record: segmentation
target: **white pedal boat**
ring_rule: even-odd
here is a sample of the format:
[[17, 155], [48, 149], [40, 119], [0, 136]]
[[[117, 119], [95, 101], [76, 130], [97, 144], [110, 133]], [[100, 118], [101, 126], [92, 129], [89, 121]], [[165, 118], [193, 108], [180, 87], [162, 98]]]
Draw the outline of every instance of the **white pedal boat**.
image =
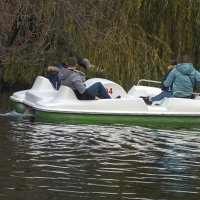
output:
[[[76, 123], [117, 123], [122, 124], [126, 123], [131, 124], [158, 124], [162, 125], [167, 124], [180, 124], [185, 125], [200, 124], [200, 102], [199, 98], [194, 99], [176, 98], [164, 98], [161, 102], [156, 102], [152, 105], [146, 105], [142, 98], [139, 96], [153, 96], [158, 94], [162, 91], [157, 87], [143, 86], [139, 84], [132, 87], [127, 93], [121, 86], [116, 83], [106, 79], [96, 78], [90, 79], [85, 82], [86, 86], [88, 87], [96, 82], [101, 82], [108, 91], [112, 99], [90, 100], [81, 101], [77, 99], [73, 91], [69, 87], [61, 86], [59, 90], [55, 90], [51, 83], [46, 77], [38, 76], [31, 89], [15, 92], [10, 98], [14, 103], [16, 112], [32, 114], [37, 121], [62, 122], [67, 122], [71, 121]], [[114, 98], [120, 95], [122, 98]]]

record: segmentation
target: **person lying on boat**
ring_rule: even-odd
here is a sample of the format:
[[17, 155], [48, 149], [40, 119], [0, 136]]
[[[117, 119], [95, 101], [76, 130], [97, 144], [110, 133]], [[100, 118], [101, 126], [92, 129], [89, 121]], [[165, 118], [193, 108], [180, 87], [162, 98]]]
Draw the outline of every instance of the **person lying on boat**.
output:
[[[54, 87], [54, 88], [58, 90], [61, 84], [58, 78], [58, 74], [60, 69], [62, 68], [60, 67], [65, 67], [65, 64], [59, 61], [54, 61], [52, 65], [53, 66], [48, 66], [47, 70], [48, 74], [47, 73], [48, 78]], [[87, 58], [82, 59], [81, 57], [77, 55], [77, 58], [76, 56], [78, 63], [78, 65], [81, 66], [85, 69], [87, 69], [91, 67], [91, 64]]]
[[155, 96], [151, 97], [142, 97], [146, 104], [150, 105], [153, 104], [151, 103], [155, 101], [159, 101], [161, 100], [165, 97], [171, 97], [171, 91], [170, 87], [166, 87], [164, 86], [164, 82], [167, 78], [170, 72], [174, 69], [177, 64], [177, 61], [175, 60], [171, 60], [171, 64], [167, 67], [167, 71], [166, 72], [163, 76], [161, 80], [160, 89], [161, 87], [162, 92], [159, 94]]
[[[163, 98], [165, 97], [169, 97], [188, 98], [193, 98], [193, 92], [196, 87], [200, 85], [200, 73], [196, 70], [191, 62], [191, 60], [190, 56], [186, 55], [183, 55], [180, 59], [178, 64], [175, 67], [169, 74], [164, 82], [164, 86], [167, 87], [169, 87], [173, 90], [169, 91], [168, 96], [163, 96]], [[151, 103], [152, 103], [151, 98], [149, 98], [150, 102]]]
[[64, 85], [70, 87], [75, 93], [76, 97], [80, 100], [92, 100], [105, 99], [109, 99], [111, 98], [102, 84], [103, 83], [98, 82], [92, 85], [88, 88], [87, 89], [84, 83], [86, 79], [85, 75], [83, 72], [76, 70], [77, 65], [78, 67], [78, 62], [76, 58], [77, 57], [69, 57], [67, 63], [66, 62], [66, 67], [62, 67], [59, 71], [58, 75], [61, 82], [61, 85]]

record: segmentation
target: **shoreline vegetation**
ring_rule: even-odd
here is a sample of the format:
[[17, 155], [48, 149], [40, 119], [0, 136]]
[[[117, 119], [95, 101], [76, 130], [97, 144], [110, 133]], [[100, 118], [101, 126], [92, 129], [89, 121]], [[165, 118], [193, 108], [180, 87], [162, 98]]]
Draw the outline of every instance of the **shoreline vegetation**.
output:
[[166, 68], [170, 63], [170, 59], [176, 59], [183, 54], [190, 54], [197, 69], [200, 70], [200, 11], [200, 1], [196, 0], [134, 0], [130, 1], [118, 0], [86, 0], [82, 1], [76, 0], [63, 0], [59, 1], [51, 0], [0, 0], [0, 68], [1, 82], [12, 88], [17, 85], [27, 85], [32, 84], [38, 75], [46, 75], [47, 66], [56, 60], [65, 61], [73, 48], [81, 57], [89, 59], [91, 63], [102, 70], [96, 71], [87, 71], [88, 76], [99, 77], [103, 77], [115, 81], [127, 90], [140, 79], [147, 79], [160, 80]]

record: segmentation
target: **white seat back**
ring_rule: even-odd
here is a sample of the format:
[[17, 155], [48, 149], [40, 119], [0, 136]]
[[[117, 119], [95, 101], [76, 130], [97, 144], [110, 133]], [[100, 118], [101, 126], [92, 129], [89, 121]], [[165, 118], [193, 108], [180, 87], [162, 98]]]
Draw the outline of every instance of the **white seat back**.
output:
[[123, 98], [128, 96], [126, 92], [121, 86], [114, 82], [106, 79], [98, 78], [94, 78], [87, 80], [85, 83], [87, 88], [88, 88], [92, 85], [97, 82], [101, 82], [102, 84], [106, 89], [108, 93], [111, 97], [112, 98], [116, 98], [114, 97], [121, 96]]
[[53, 99], [56, 100], [62, 100], [60, 101], [67, 100], [78, 100], [73, 90], [70, 88], [66, 86], [61, 85], [55, 98]]
[[35, 81], [31, 89], [31, 90], [35, 90], [39, 91], [44, 90], [55, 90], [55, 89], [48, 79], [44, 77], [40, 76], [38, 76]]
[[161, 91], [161, 89], [156, 87], [142, 86], [138, 86], [136, 85], [134, 86], [129, 90], [128, 95], [135, 97], [145, 96], [143, 97], [151, 96], [151, 97], [156, 95], [160, 93]]

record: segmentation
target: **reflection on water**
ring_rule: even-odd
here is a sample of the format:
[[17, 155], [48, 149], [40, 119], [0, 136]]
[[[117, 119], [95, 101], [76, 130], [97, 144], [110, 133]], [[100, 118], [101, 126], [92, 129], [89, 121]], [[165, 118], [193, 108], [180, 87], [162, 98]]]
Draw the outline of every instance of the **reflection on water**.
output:
[[27, 122], [23, 121], [19, 122], [9, 120], [5, 117], [0, 120], [1, 125], [0, 146], [1, 150], [0, 155], [1, 162], [0, 167], [0, 197], [3, 199], [41, 199], [45, 200], [54, 199], [141, 199], [199, 199], [199, 194], [200, 188], [199, 184], [200, 156], [200, 137], [199, 130], [159, 130], [142, 127], [111, 126], [56, 124], [44, 124]]
[[8, 112], [9, 105], [5, 110], [5, 105], [1, 106], [0, 120], [0, 200], [63, 200], [67, 199], [72, 200], [86, 200], [101, 199], [110, 200], [133, 199], [149, 200], [160, 199], [200, 199], [200, 186], [199, 181], [200, 177], [200, 136], [199, 129], [183, 129], [170, 130], [133, 126], [86, 125], [33, 123], [12, 111]]

